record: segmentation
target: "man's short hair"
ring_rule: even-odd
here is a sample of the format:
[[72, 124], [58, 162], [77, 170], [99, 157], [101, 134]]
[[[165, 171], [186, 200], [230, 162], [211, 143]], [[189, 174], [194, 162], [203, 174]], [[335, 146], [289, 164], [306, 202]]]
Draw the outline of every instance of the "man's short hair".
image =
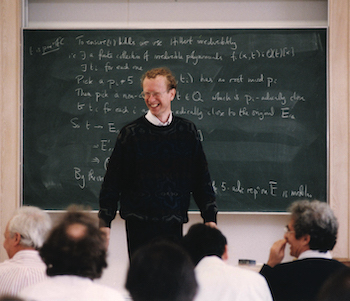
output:
[[194, 266], [185, 250], [181, 247], [173, 242], [167, 241], [157, 241], [149, 244], [138, 249], [132, 257], [130, 263], [125, 286], [130, 293], [134, 301], [192, 301], [197, 291], [197, 284], [194, 272]]
[[168, 91], [170, 91], [172, 89], [177, 89], [177, 82], [174, 76], [170, 70], [171, 69], [169, 69], [165, 67], [161, 67], [159, 68], [155, 68], [148, 71], [143, 74], [141, 78], [141, 86], [143, 89], [143, 83], [145, 78], [153, 79], [157, 77], [158, 76], [162, 76], [166, 77], [168, 83], [167, 86]]
[[35, 249], [41, 248], [51, 228], [52, 224], [50, 216], [44, 211], [39, 208], [32, 206], [23, 206], [18, 209], [14, 215], [10, 220], [8, 224], [8, 230], [11, 238], [15, 233], [19, 233], [21, 235], [21, 239], [20, 244], [27, 247], [31, 247]]
[[227, 240], [220, 230], [209, 226], [204, 224], [199, 223], [191, 226], [186, 234], [183, 239], [183, 243], [185, 248], [188, 252], [194, 264], [197, 265], [200, 260], [206, 256], [210, 256], [214, 255], [221, 258], [225, 251], [225, 247], [227, 244]]
[[47, 276], [64, 275], [74, 275], [93, 279], [101, 277], [103, 269], [107, 267], [106, 256], [106, 242], [104, 233], [97, 227], [98, 221], [86, 212], [73, 208], [69, 208], [58, 225], [53, 228], [48, 238], [40, 251], [40, 255], [47, 266]]
[[310, 235], [310, 239], [309, 246], [311, 250], [317, 250], [324, 252], [332, 250], [336, 243], [338, 227], [338, 222], [333, 212], [327, 203], [315, 200], [313, 201], [304, 200], [295, 202], [290, 206], [289, 210], [291, 213], [291, 217], [294, 222], [295, 237], [298, 239], [305, 235]]

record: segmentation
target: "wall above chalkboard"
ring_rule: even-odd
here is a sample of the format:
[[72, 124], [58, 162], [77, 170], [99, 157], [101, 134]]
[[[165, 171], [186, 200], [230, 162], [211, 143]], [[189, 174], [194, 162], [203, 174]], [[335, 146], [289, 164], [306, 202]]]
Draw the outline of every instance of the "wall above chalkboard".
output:
[[120, 127], [146, 113], [146, 107], [141, 96], [140, 77], [146, 70], [160, 66], [168, 66], [178, 79], [178, 92], [172, 104], [174, 114], [190, 119], [196, 124], [206, 153], [220, 211], [276, 212], [284, 211], [292, 201], [303, 198], [327, 200], [327, 126], [326, 29], [245, 29], [116, 30], [29, 30], [23, 30], [24, 46], [23, 98], [23, 203], [47, 209], [64, 209], [71, 203], [90, 205], [94, 209], [98, 209], [98, 196], [108, 160]]

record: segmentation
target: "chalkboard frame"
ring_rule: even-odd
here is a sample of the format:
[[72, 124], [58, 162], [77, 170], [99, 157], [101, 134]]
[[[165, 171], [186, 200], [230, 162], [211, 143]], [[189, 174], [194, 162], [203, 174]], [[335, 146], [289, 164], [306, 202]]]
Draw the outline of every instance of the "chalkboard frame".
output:
[[[325, 179], [324, 190], [320, 199], [327, 202], [328, 180], [328, 116], [328, 110], [327, 106], [328, 102], [327, 83], [327, 77], [325, 72], [325, 105], [326, 110], [325, 115], [325, 138], [324, 136], [326, 154], [324, 156]], [[312, 29], [308, 28], [304, 29], [297, 28], [299, 29], [284, 29], [240, 29], [236, 31], [257, 31], [261, 32], [266, 31], [290, 31], [294, 32], [305, 31], [322, 31], [326, 39], [327, 32], [327, 28], [322, 28]], [[286, 208], [284, 209], [273, 210], [265, 209], [256, 209], [250, 210], [248, 207], [248, 210], [243, 209], [235, 210], [228, 210], [219, 207], [220, 210], [226, 212], [266, 212], [284, 212]], [[23, 204], [31, 204], [38, 205], [46, 209], [53, 209], [58, 210], [64, 208], [51, 208], [54, 206], [49, 206], [45, 207], [45, 205], [36, 203], [32, 201], [28, 202], [23, 194]], [[232, 183], [232, 181], [230, 186], [232, 190], [236, 189], [238, 192], [240, 187], [238, 182]], [[89, 32], [95, 30], [59, 30], [62, 31], [76, 31]], [[325, 67], [327, 64], [327, 54], [325, 49]], [[25, 171], [23, 168], [23, 181], [25, 181]], [[326, 50], [327, 41], [325, 41], [324, 45]], [[295, 193], [297, 195], [299, 191], [296, 188]], [[37, 32], [40, 31], [47, 31], [45, 30], [33, 30]], [[192, 206], [191, 209], [195, 211], [195, 207]], [[30, 29], [28, 30], [23, 30], [28, 32], [32, 30]], [[225, 31], [225, 29], [221, 29], [218, 31]], [[223, 187], [222, 185], [223, 181], [221, 181], [221, 189]], [[111, 31], [118, 32], [118, 30], [113, 30]], [[257, 186], [253, 187], [249, 187], [252, 188], [257, 188]], [[214, 32], [218, 29], [213, 29]], [[149, 31], [147, 30], [139, 30], [142, 31]], [[297, 200], [297, 197], [292, 198]], [[23, 126], [25, 128], [25, 121]], [[197, 29], [192, 31], [198, 31]], [[130, 30], [126, 30], [127, 33]], [[203, 148], [206, 148], [205, 144]], [[256, 193], [252, 191], [252, 194]], [[96, 206], [92, 206], [92, 207], [96, 208]], [[24, 147], [23, 152], [25, 152]], [[308, 194], [304, 191], [306, 195]], [[209, 29], [205, 29], [206, 31]], [[25, 115], [25, 113], [22, 114]], [[25, 161], [24, 164], [25, 167]]]

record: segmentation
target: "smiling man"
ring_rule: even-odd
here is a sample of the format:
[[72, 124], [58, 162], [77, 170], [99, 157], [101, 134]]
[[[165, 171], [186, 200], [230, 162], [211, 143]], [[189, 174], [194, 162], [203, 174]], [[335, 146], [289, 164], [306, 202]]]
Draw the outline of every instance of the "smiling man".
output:
[[141, 78], [142, 96], [149, 111], [144, 115], [122, 128], [116, 142], [115, 147], [111, 156], [99, 197], [100, 208], [99, 215], [101, 228], [109, 237], [111, 222], [115, 217], [119, 206], [121, 217], [126, 220], [126, 228], [129, 256], [133, 254], [139, 247], [160, 236], [169, 236], [181, 239], [183, 234], [182, 225], [188, 221], [187, 213], [189, 206], [191, 194], [199, 208], [204, 222], [212, 226], [216, 225], [217, 207], [208, 168], [207, 161], [195, 125], [190, 121], [174, 115], [171, 110], [171, 103], [175, 97], [177, 85], [175, 78], [167, 68], [158, 68], [147, 71]]
[[[273, 297], [275, 301], [301, 300], [310, 301], [315, 300], [318, 292], [329, 276], [339, 269], [345, 267], [343, 264], [333, 259], [330, 253], [336, 243], [338, 227], [338, 222], [331, 209], [326, 203], [317, 201], [299, 201], [292, 204], [290, 208], [291, 218], [285, 229], [284, 239], [276, 241], [271, 248], [268, 262], [262, 268], [260, 272], [266, 279], [270, 287]], [[290, 255], [298, 259], [292, 262], [281, 263], [284, 257], [285, 250], [287, 243], [290, 247]]]

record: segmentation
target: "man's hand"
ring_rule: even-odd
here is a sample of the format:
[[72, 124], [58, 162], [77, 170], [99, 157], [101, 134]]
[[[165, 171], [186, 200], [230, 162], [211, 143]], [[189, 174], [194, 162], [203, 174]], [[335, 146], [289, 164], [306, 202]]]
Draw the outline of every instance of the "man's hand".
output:
[[105, 244], [106, 250], [108, 250], [109, 243], [110, 237], [110, 233], [111, 229], [108, 227], [101, 227], [100, 230], [105, 234], [106, 240], [106, 246]]
[[213, 228], [217, 228], [217, 224], [214, 222], [206, 222], [205, 225], [206, 225]]
[[268, 266], [273, 267], [278, 264], [281, 263], [284, 257], [284, 255], [286, 244], [287, 243], [286, 239], [282, 239], [277, 241], [272, 245], [272, 246], [270, 250], [269, 261], [268, 259], [267, 265], [270, 265]]

